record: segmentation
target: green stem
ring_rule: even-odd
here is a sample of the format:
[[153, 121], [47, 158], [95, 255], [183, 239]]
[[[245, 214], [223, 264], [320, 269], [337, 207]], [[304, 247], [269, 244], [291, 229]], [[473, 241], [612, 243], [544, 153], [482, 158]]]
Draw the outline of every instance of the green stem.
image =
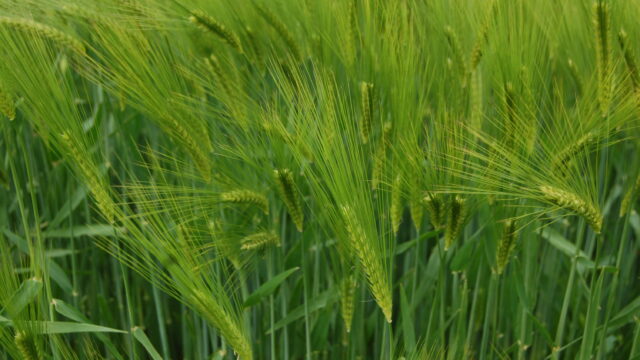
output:
[[494, 320], [495, 300], [497, 291], [498, 279], [498, 275], [492, 272], [490, 278], [484, 321], [483, 328], [480, 351], [480, 355], [479, 359], [482, 360], [486, 359], [487, 348], [490, 334], [495, 321]]
[[585, 223], [582, 217], [579, 221], [576, 248], [574, 256], [572, 259], [569, 277], [563, 300], [561, 311], [556, 333], [555, 342], [555, 347], [551, 359], [554, 360], [558, 360], [558, 353], [557, 349], [561, 348], [564, 334], [566, 319], [572, 295], [576, 273], [577, 267], [577, 263], [584, 238]]

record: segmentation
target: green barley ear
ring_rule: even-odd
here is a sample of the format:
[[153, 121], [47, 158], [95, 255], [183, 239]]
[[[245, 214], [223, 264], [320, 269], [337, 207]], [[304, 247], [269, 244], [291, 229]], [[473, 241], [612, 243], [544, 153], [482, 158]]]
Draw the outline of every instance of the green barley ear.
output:
[[16, 115], [15, 110], [15, 103], [13, 99], [9, 93], [5, 92], [0, 88], [0, 114], [4, 115], [10, 120], [14, 120]]
[[480, 26], [480, 30], [478, 34], [472, 50], [469, 63], [470, 63], [470, 71], [473, 72], [475, 71], [483, 56], [482, 48], [485, 44], [487, 40], [487, 35], [489, 28], [491, 17], [491, 13], [494, 7], [495, 2], [490, 0], [487, 9], [488, 11], [485, 15], [483, 20]]
[[441, 229], [444, 225], [444, 212], [445, 214], [444, 204], [441, 198], [434, 194], [427, 194], [423, 200], [427, 208], [429, 215], [430, 221], [434, 229]]
[[188, 294], [190, 302], [198, 312], [200, 312], [204, 319], [218, 328], [223, 337], [225, 337], [228, 342], [234, 350], [238, 359], [247, 360], [253, 360], [253, 355], [249, 338], [242, 326], [242, 322], [238, 319], [224, 306], [219, 303], [210, 295], [199, 289], [194, 289]]
[[348, 65], [352, 65], [355, 61], [356, 56], [357, 52], [358, 35], [358, 27], [357, 12], [356, 1], [351, 0], [349, 7], [349, 25], [345, 37], [345, 44], [346, 60]]
[[361, 98], [361, 102], [362, 120], [360, 126], [360, 132], [363, 143], [368, 143], [371, 132], [372, 125], [373, 107], [373, 84], [365, 82], [361, 82], [360, 85]]
[[389, 324], [392, 320], [392, 301], [391, 288], [386, 276], [381, 258], [372, 247], [371, 242], [367, 240], [366, 234], [359, 222], [352, 209], [348, 206], [342, 206], [341, 210], [351, 245], [358, 257], [367, 279], [372, 293], [378, 305], [382, 310], [386, 319]]
[[590, 225], [596, 233], [600, 233], [603, 221], [603, 217], [599, 209], [589, 201], [580, 198], [577, 194], [550, 186], [543, 185], [538, 188], [546, 201], [558, 207], [567, 209], [584, 218]]
[[207, 142], [203, 143], [198, 141], [193, 137], [191, 132], [186, 129], [180, 122], [175, 119], [172, 119], [173, 130], [177, 135], [177, 139], [183, 143], [187, 151], [192, 158], [196, 167], [206, 182], [211, 182], [211, 166], [210, 159], [206, 151], [201, 147], [204, 146], [210, 147], [212, 145]]
[[23, 32], [39, 36], [48, 39], [61, 46], [79, 54], [85, 54], [85, 47], [81, 41], [53, 27], [39, 23], [29, 19], [15, 18], [0, 16], [0, 26], [5, 26]]
[[572, 59], [568, 59], [568, 60], [567, 64], [570, 71], [571, 76], [575, 84], [576, 88], [577, 94], [580, 95], [582, 94], [584, 85], [580, 76], [579, 71], [576, 64], [575, 63]]
[[371, 184], [372, 190], [376, 190], [378, 186], [384, 171], [388, 145], [389, 147], [389, 140], [390, 134], [392, 127], [391, 122], [385, 122], [383, 129], [381, 138], [376, 148], [374, 155], [372, 174]]
[[454, 242], [458, 237], [460, 233], [464, 226], [466, 214], [465, 199], [457, 195], [451, 200], [450, 204], [445, 231], [445, 250], [447, 250], [452, 246]]
[[404, 207], [402, 196], [402, 179], [401, 175], [397, 175], [393, 183], [391, 191], [391, 199], [390, 212], [392, 227], [394, 234], [397, 234], [402, 218]]
[[412, 190], [413, 194], [410, 197], [409, 201], [409, 205], [410, 215], [413, 223], [417, 231], [420, 231], [424, 214], [424, 209], [423, 205], [424, 205], [423, 199], [419, 195], [418, 186], [414, 185]]
[[640, 190], [640, 175], [638, 175], [634, 184], [626, 191], [624, 196], [621, 202], [620, 211], [620, 217], [624, 216], [629, 210], [632, 205], [635, 198], [637, 198], [638, 194]]
[[42, 352], [39, 345], [36, 340], [34, 336], [23, 331], [18, 331], [15, 336], [14, 340], [17, 347], [20, 353], [24, 360], [38, 360], [43, 359]]
[[193, 10], [189, 19], [190, 21], [202, 29], [212, 33], [240, 52], [242, 52], [242, 47], [238, 36], [231, 30], [226, 27], [204, 12], [199, 10]]
[[[461, 44], [457, 34], [450, 26], [445, 26], [444, 30], [447, 41], [453, 54], [453, 60], [456, 64], [460, 73], [460, 76], [463, 80], [466, 76], [467, 72], [466, 64], [464, 58]], [[464, 88], [464, 80], [462, 84]]]
[[496, 251], [496, 270], [497, 274], [502, 274], [508, 263], [510, 257], [512, 253], [515, 248], [515, 243], [517, 236], [516, 232], [515, 221], [511, 220], [506, 220], [503, 225], [503, 233], [498, 243]]
[[598, 99], [600, 106], [600, 110], [603, 117], [608, 115], [611, 98], [611, 55], [610, 32], [610, 24], [608, 4], [600, 0], [594, 4], [594, 21], [595, 32], [596, 62], [598, 81]]
[[295, 185], [291, 171], [287, 169], [283, 169], [279, 170], [274, 170], [274, 173], [280, 194], [295, 225], [298, 231], [302, 232], [303, 228], [303, 222], [304, 216], [298, 192]]
[[285, 43], [289, 49], [294, 59], [298, 61], [301, 59], [301, 52], [291, 32], [287, 28], [285, 24], [272, 12], [266, 7], [261, 5], [257, 5], [258, 11], [270, 26], [272, 26]]
[[346, 330], [349, 333], [351, 329], [354, 310], [355, 293], [357, 286], [357, 281], [356, 276], [353, 272], [344, 277], [340, 283], [340, 291], [341, 311], [341, 315], [345, 324]]
[[637, 62], [633, 53], [631, 46], [630, 46], [627, 33], [623, 30], [621, 30], [618, 35], [618, 39], [619, 43], [624, 55], [625, 62], [637, 101], [640, 101], [640, 74], [638, 71]]
[[479, 132], [482, 128], [483, 111], [482, 102], [482, 80], [480, 72], [474, 70], [470, 75], [470, 109], [471, 129], [474, 130], [474, 135]]
[[231, 94], [231, 88], [228, 77], [223, 70], [217, 57], [212, 54], [209, 58], [205, 58], [204, 62], [209, 71], [215, 76], [215, 80], [217, 80], [221, 87], [227, 94]]
[[504, 99], [503, 99], [506, 115], [507, 113], [508, 122], [505, 126], [505, 139], [509, 144], [513, 144], [515, 140], [519, 135], [517, 133], [517, 129], [518, 119], [516, 107], [516, 96], [512, 82], [506, 82], [504, 85]]
[[262, 251], [269, 246], [274, 246], [278, 247], [281, 245], [279, 237], [275, 233], [271, 232], [260, 232], [258, 233], [252, 234], [245, 237], [241, 240], [241, 249], [251, 251], [251, 250]]
[[552, 161], [552, 165], [553, 171], [563, 171], [569, 161], [578, 155], [583, 151], [587, 149], [596, 142], [597, 142], [598, 138], [595, 133], [589, 132], [583, 136], [576, 141], [570, 144], [564, 149], [557, 153], [554, 157]]
[[254, 192], [250, 190], [239, 189], [226, 192], [220, 193], [220, 200], [223, 202], [243, 204], [249, 204], [254, 205], [262, 209], [265, 214], [268, 214], [269, 210], [268, 201], [264, 195]]
[[102, 214], [110, 223], [114, 223], [115, 211], [115, 204], [107, 191], [104, 183], [100, 176], [96, 167], [87, 157], [86, 152], [79, 148], [77, 143], [71, 137], [67, 131], [61, 135], [62, 142], [66, 149], [70, 158], [78, 168], [81, 176], [83, 176], [90, 191], [96, 201], [98, 207]]

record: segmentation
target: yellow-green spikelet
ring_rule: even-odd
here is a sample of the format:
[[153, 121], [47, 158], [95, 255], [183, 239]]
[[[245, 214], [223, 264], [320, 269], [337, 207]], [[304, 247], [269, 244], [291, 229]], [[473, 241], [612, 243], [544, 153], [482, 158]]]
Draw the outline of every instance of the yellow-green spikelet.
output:
[[371, 184], [372, 190], [376, 190], [380, 182], [384, 172], [386, 160], [388, 143], [392, 126], [390, 122], [386, 122], [383, 127], [382, 135], [374, 153], [373, 166], [371, 178]]
[[256, 205], [266, 213], [269, 211], [268, 202], [267, 198], [263, 195], [250, 190], [242, 189], [233, 190], [221, 193], [220, 196], [220, 200], [223, 202], [245, 204], [249, 204]]
[[552, 166], [554, 171], [557, 170], [563, 171], [563, 169], [571, 159], [580, 154], [580, 152], [584, 150], [589, 148], [593, 143], [597, 142], [598, 138], [593, 132], [588, 132], [576, 141], [570, 144], [564, 149], [558, 152], [558, 154], [554, 156], [553, 164]]
[[14, 120], [16, 115], [15, 110], [15, 104], [12, 97], [6, 92], [0, 89], [0, 113], [6, 116], [10, 120]]
[[303, 232], [303, 224], [304, 216], [298, 192], [295, 185], [291, 171], [287, 169], [282, 169], [278, 170], [273, 170], [281, 197], [298, 231]]
[[418, 195], [417, 186], [414, 186], [414, 194], [410, 197], [409, 202], [409, 208], [412, 221], [417, 231], [419, 231], [421, 227], [424, 214], [424, 203], [422, 198]]
[[459, 196], [455, 196], [451, 201], [449, 205], [446, 227], [445, 228], [445, 250], [449, 249], [453, 244], [458, 237], [461, 231], [464, 226], [466, 215], [465, 199]]
[[268, 231], [248, 235], [241, 240], [241, 250], [261, 250], [265, 248], [270, 245], [280, 247], [280, 239], [275, 233]]
[[632, 184], [626, 192], [621, 202], [620, 211], [620, 217], [624, 216], [629, 210], [632, 205], [633, 201], [638, 197], [638, 193], [640, 190], [640, 175], [638, 175], [634, 184]]
[[191, 304], [206, 321], [218, 328], [221, 334], [237, 354], [239, 359], [246, 360], [253, 360], [253, 355], [248, 335], [243, 327], [242, 322], [224, 306], [220, 303], [211, 295], [199, 290], [194, 290], [189, 295], [189, 299]]
[[360, 132], [363, 143], [367, 143], [370, 137], [372, 125], [373, 107], [373, 84], [365, 82], [360, 83], [361, 100], [361, 104], [362, 120], [360, 126]]
[[38, 360], [43, 359], [41, 350], [35, 338], [32, 334], [28, 334], [22, 331], [18, 331], [14, 338], [15, 344], [24, 360]]
[[498, 243], [496, 251], [496, 270], [497, 274], [502, 274], [508, 263], [511, 255], [515, 247], [516, 234], [515, 221], [511, 220], [504, 221], [503, 233]]
[[237, 35], [226, 27], [207, 14], [202, 11], [198, 10], [193, 10], [189, 19], [190, 21], [198, 26], [204, 30], [208, 31], [216, 35], [231, 46], [236, 49], [240, 52], [242, 52], [242, 47], [239, 39]]
[[441, 229], [444, 225], [444, 214], [445, 212], [444, 205], [441, 198], [433, 194], [427, 194], [423, 200], [428, 210], [430, 221], [434, 229]]
[[355, 291], [357, 287], [357, 282], [356, 277], [354, 273], [350, 273], [343, 278], [340, 284], [341, 315], [345, 324], [346, 331], [349, 332], [351, 331], [352, 322], [354, 310]]
[[62, 143], [65, 147], [70, 157], [76, 165], [84, 179], [96, 202], [103, 216], [111, 223], [114, 221], [116, 206], [113, 200], [109, 194], [105, 183], [101, 178], [95, 165], [89, 160], [87, 160], [86, 152], [79, 148], [67, 131], [61, 135]]
[[0, 16], [0, 26], [4, 26], [15, 29], [19, 31], [39, 36], [48, 39], [61, 46], [71, 50], [79, 54], [85, 54], [85, 47], [81, 41], [73, 37], [68, 34], [48, 25], [47, 25], [28, 19], [7, 17], [5, 16]]
[[281, 20], [270, 10], [264, 6], [258, 5], [257, 8], [259, 12], [269, 25], [272, 26], [285, 43], [289, 49], [293, 58], [298, 61], [301, 59], [302, 55], [299, 47], [292, 34]]
[[444, 27], [444, 32], [451, 50], [453, 54], [453, 59], [458, 67], [459, 75], [462, 80], [462, 86], [465, 87], [465, 79], [467, 75], [467, 68], [466, 63], [464, 58], [461, 44], [457, 34], [452, 27], [448, 26]]
[[623, 30], [621, 30], [618, 35], [618, 40], [623, 52], [626, 66], [633, 88], [637, 105], [640, 107], [640, 71], [639, 73], [637, 62], [632, 50], [630, 43], [629, 45], [628, 37], [627, 33]]
[[611, 64], [611, 51], [610, 28], [610, 22], [608, 4], [602, 1], [597, 1], [594, 5], [594, 20], [593, 20], [595, 31], [596, 66], [598, 82], [598, 99], [601, 113], [603, 117], [608, 114], [612, 93]]
[[368, 240], [365, 232], [352, 209], [348, 206], [342, 206], [341, 211], [349, 238], [351, 246], [356, 253], [368, 282], [371, 291], [376, 302], [381, 309], [388, 323], [392, 321], [392, 299], [391, 288], [385, 272], [383, 262], [379, 255], [374, 249]]
[[544, 199], [556, 206], [570, 210], [576, 214], [582, 216], [590, 225], [596, 233], [600, 233], [603, 221], [603, 217], [599, 209], [589, 201], [581, 198], [577, 194], [550, 186], [543, 185], [539, 187], [539, 189], [543, 195]]

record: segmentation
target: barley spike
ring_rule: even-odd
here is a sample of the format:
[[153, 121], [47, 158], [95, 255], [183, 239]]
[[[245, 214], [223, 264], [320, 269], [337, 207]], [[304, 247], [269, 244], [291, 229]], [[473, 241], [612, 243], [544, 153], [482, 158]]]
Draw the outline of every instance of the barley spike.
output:
[[212, 33], [216, 35], [226, 42], [231, 46], [236, 49], [240, 52], [242, 52], [242, 47], [239, 39], [237, 35], [231, 30], [226, 27], [204, 12], [199, 10], [193, 10], [189, 19], [190, 21], [198, 26], [203, 29]]
[[371, 132], [372, 123], [373, 107], [373, 101], [372, 96], [373, 84], [365, 82], [360, 82], [361, 99], [362, 121], [360, 125], [360, 132], [362, 139], [363, 143], [368, 143]]
[[282, 199], [298, 231], [302, 232], [304, 216], [298, 192], [295, 185], [291, 171], [287, 169], [282, 169], [280, 170], [274, 170], [275, 176]]
[[238, 190], [233, 190], [226, 192], [220, 194], [220, 198], [222, 202], [235, 203], [239, 203], [250, 204], [255, 205], [262, 209], [265, 214], [268, 214], [269, 210], [267, 198], [263, 195], [249, 190], [240, 189]]
[[29, 19], [15, 18], [0, 16], [0, 25], [2, 25], [13, 28], [20, 31], [40, 36], [48, 39], [54, 42], [79, 54], [85, 54], [85, 47], [81, 41], [55, 28]]
[[511, 255], [515, 247], [516, 234], [515, 221], [511, 220], [504, 221], [504, 223], [502, 236], [499, 241], [496, 251], [496, 270], [497, 274], [502, 274], [508, 263]]
[[539, 189], [542, 193], [545, 200], [561, 208], [565, 208], [585, 218], [596, 233], [600, 233], [603, 220], [603, 216], [597, 207], [589, 202], [584, 200], [574, 193], [550, 186], [542, 185]]
[[347, 232], [352, 247], [356, 252], [368, 281], [371, 291], [377, 303], [382, 310], [388, 323], [392, 321], [392, 300], [391, 289], [384, 271], [382, 260], [374, 250], [371, 244], [367, 239], [367, 235], [361, 226], [352, 209], [348, 206], [342, 206], [341, 210], [345, 223]]

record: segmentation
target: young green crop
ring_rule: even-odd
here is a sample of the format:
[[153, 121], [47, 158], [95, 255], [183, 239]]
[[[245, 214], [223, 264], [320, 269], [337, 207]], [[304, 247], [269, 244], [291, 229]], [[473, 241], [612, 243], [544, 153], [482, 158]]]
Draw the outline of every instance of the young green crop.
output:
[[9, 359], [398, 359], [616, 359], [640, 357], [640, 291], [637, 285], [640, 82], [637, 68], [640, 7], [635, 1], [467, 0], [402, 1], [366, 0], [331, 1], [241, 0], [226, 3], [191, 0], [0, 0], [0, 331], [0, 360]]

